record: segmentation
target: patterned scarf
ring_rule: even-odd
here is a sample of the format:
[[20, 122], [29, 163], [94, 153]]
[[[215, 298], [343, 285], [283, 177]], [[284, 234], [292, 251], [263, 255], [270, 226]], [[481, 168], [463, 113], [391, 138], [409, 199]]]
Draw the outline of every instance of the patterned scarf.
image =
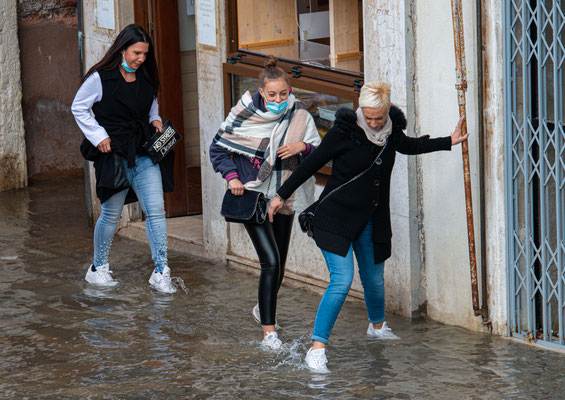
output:
[[[246, 188], [262, 192], [269, 198], [273, 198], [277, 190], [297, 167], [300, 161], [300, 155], [288, 158], [277, 163], [277, 149], [284, 144], [298, 142], [304, 142], [317, 146], [321, 141], [313, 119], [302, 103], [296, 100], [294, 95], [288, 95], [288, 105], [284, 113], [276, 114], [269, 111], [264, 112], [254, 106], [251, 94], [247, 91], [233, 108], [215, 136], [214, 142], [232, 152], [263, 160], [256, 180], [245, 183]], [[291, 214], [295, 211], [300, 212], [314, 201], [314, 177], [307, 181], [286, 201], [281, 213]]]

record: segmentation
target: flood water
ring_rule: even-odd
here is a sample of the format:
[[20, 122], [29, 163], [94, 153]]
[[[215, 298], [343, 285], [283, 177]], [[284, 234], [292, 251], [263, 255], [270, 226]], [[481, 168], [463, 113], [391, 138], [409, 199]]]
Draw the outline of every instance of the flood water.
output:
[[319, 295], [306, 289], [283, 285], [279, 299], [279, 335], [285, 344], [281, 352], [273, 353], [260, 350], [261, 332], [249, 314], [256, 298], [258, 277], [171, 251], [170, 263], [174, 276], [183, 280], [188, 290], [172, 295], [162, 295], [150, 289], [147, 282], [152, 269], [148, 245], [118, 238], [114, 240], [110, 261], [119, 286], [109, 289], [96, 289], [86, 284], [83, 279], [92, 254], [92, 230], [87, 224], [82, 179], [74, 178], [37, 183], [29, 189], [0, 193], [0, 398], [5, 399], [315, 399], [561, 399], [565, 398], [565, 354], [530, 347], [504, 339], [430, 322], [417, 322], [390, 316], [387, 322], [402, 339], [394, 343], [366, 339], [367, 318], [363, 302], [347, 302], [337, 322], [328, 352], [330, 375], [313, 374], [304, 367], [303, 358], [308, 348]]

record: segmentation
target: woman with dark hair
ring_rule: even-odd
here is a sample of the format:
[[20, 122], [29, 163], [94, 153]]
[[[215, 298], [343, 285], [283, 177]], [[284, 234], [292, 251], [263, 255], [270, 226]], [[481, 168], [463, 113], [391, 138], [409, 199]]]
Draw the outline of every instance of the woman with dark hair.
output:
[[[312, 117], [301, 102], [297, 101], [290, 91], [290, 84], [286, 73], [277, 64], [277, 58], [270, 56], [266, 58], [265, 67], [259, 78], [260, 87], [254, 95], [247, 91], [234, 107], [220, 128], [210, 147], [210, 159], [215, 171], [221, 173], [234, 195], [242, 195], [246, 189], [263, 192], [267, 198], [273, 198], [278, 188], [302, 160], [321, 142]], [[295, 210], [301, 210], [313, 200], [315, 180], [311, 179], [293, 196], [288, 199], [285, 206], [273, 220], [259, 225], [243, 224], [258, 254], [261, 267], [258, 294], [258, 303], [252, 310], [253, 318], [262, 325], [263, 335], [262, 346], [277, 350], [282, 344], [275, 330], [277, 294], [282, 282]]]
[[451, 136], [436, 138], [425, 136], [417, 138], [408, 137], [402, 132], [406, 127], [406, 121], [403, 111], [391, 104], [389, 84], [382, 82], [369, 82], [360, 89], [359, 108], [355, 111], [343, 108], [337, 111], [334, 126], [325, 136], [317, 151], [305, 160], [279, 189], [275, 199], [270, 203], [269, 218], [275, 217], [295, 190], [316, 171], [331, 160], [332, 172], [319, 199], [310, 209], [314, 214], [312, 221], [313, 236], [325, 259], [330, 275], [330, 281], [319, 305], [315, 320], [312, 338], [313, 344], [305, 358], [306, 365], [312, 370], [318, 372], [328, 372], [325, 352], [331, 332], [350, 288], [354, 273], [354, 255], [357, 260], [369, 321], [367, 336], [377, 339], [398, 339], [385, 322], [384, 262], [391, 256], [391, 238], [392, 234], [389, 208], [390, 180], [397, 152], [414, 155], [450, 149], [468, 138], [468, 134], [462, 135], [462, 118]]
[[101, 214], [97, 221], [94, 233], [94, 259], [86, 274], [85, 280], [93, 285], [114, 286], [118, 282], [112, 278], [108, 260], [110, 247], [124, 204], [139, 201], [146, 218], [146, 231], [155, 267], [149, 281], [152, 287], [163, 293], [175, 293], [176, 289], [171, 282], [167, 256], [167, 236], [163, 192], [173, 190], [172, 174], [174, 154], [170, 152], [158, 165], [154, 165], [142, 146], [155, 132], [162, 130], [162, 122], [158, 112], [157, 94], [159, 87], [158, 73], [154, 50], [150, 37], [140, 25], [132, 24], [123, 29], [103, 58], [88, 71], [84, 78], [71, 107], [75, 120], [86, 137], [81, 146], [81, 152], [86, 159], [94, 162], [97, 195], [101, 203]]

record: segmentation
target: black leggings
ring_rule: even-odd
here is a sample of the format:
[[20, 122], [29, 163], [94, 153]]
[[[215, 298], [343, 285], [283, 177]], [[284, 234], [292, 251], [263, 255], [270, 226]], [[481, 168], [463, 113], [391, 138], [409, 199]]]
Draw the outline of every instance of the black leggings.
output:
[[275, 325], [275, 320], [277, 296], [283, 277], [290, 239], [294, 215], [275, 214], [273, 224], [268, 221], [260, 225], [256, 225], [246, 224], [244, 225], [250, 237], [259, 258], [261, 269], [258, 292], [258, 297], [261, 325]]

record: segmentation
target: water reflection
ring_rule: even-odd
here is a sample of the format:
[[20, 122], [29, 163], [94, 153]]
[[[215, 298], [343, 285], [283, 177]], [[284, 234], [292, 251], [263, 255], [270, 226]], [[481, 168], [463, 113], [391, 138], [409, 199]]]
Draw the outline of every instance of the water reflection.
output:
[[319, 296], [308, 291], [283, 285], [279, 302], [279, 333], [284, 345], [281, 351], [274, 353], [260, 350], [260, 330], [249, 315], [256, 299], [257, 277], [172, 252], [170, 262], [179, 290], [176, 295], [164, 295], [151, 289], [147, 282], [152, 269], [148, 245], [116, 239], [111, 256], [112, 268], [119, 285], [114, 288], [96, 288], [84, 283], [83, 278], [92, 254], [91, 231], [87, 226], [81, 180], [46, 182], [26, 190], [0, 194], [0, 398], [97, 399], [154, 399], [171, 398], [252, 399], [262, 397], [281, 399], [479, 398], [484, 399], [517, 398], [565, 398], [563, 372], [565, 357], [561, 354], [532, 348], [500, 338], [471, 333], [461, 329], [430, 322], [413, 322], [399, 318], [390, 318], [389, 323], [402, 340], [385, 342], [366, 339], [366, 312], [362, 303], [346, 303], [333, 333], [328, 354], [330, 375], [312, 374], [302, 363], [308, 347]]

